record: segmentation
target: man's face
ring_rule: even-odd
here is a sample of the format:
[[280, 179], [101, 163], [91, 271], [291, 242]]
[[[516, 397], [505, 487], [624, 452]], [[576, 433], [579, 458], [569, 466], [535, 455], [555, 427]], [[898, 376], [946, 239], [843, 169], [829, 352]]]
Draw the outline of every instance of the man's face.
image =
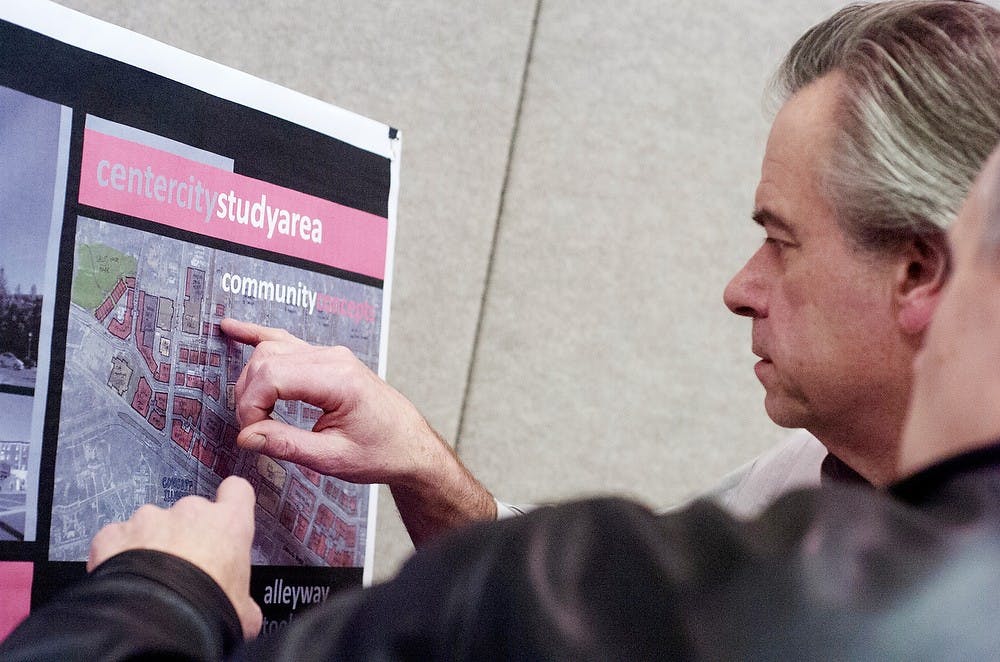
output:
[[906, 407], [910, 358], [899, 339], [893, 311], [893, 290], [897, 261], [863, 253], [847, 240], [821, 190], [821, 167], [831, 147], [840, 75], [831, 73], [795, 94], [777, 114], [768, 140], [755, 200], [754, 219], [767, 234], [763, 244], [729, 283], [724, 294], [725, 303], [734, 313], [752, 318], [752, 350], [760, 359], [754, 369], [766, 392], [765, 409], [775, 423], [789, 427], [805, 427], [822, 439], [832, 431], [857, 437], [859, 443], [867, 442], [887, 411], [897, 410], [895, 435]]

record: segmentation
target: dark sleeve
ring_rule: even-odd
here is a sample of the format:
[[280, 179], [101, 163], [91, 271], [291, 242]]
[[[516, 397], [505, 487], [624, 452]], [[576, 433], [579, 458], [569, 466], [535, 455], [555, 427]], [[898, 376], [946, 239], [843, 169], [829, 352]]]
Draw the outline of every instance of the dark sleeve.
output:
[[602, 499], [539, 509], [523, 517], [479, 525], [450, 534], [415, 554], [395, 579], [367, 590], [343, 595], [305, 613], [280, 632], [257, 640], [241, 652], [251, 659], [368, 660], [487, 660], [868, 659], [866, 644], [906, 613], [893, 611], [934, 568], [938, 538], [919, 517], [868, 491], [846, 489], [798, 491], [784, 496], [756, 520], [740, 521], [710, 502], [699, 501], [668, 515], [657, 515], [636, 504], [617, 499]]
[[[245, 653], [255, 659], [419, 660], [556, 659], [576, 660], [643, 659], [684, 658], [689, 652], [681, 597], [690, 582], [704, 581], [713, 563], [687, 546], [703, 536], [675, 530], [671, 551], [665, 548], [666, 526], [683, 530], [636, 504], [617, 499], [603, 499], [535, 510], [527, 516], [469, 528], [448, 536], [415, 554], [395, 579], [362, 592], [343, 595], [302, 615], [282, 632], [255, 641]], [[710, 505], [725, 529], [726, 516]], [[699, 518], [697, 513], [689, 513], [688, 525]], [[695, 528], [711, 531], [717, 522]]]
[[219, 660], [242, 641], [242, 632], [236, 612], [223, 591], [207, 574], [179, 557], [147, 550], [133, 550], [116, 555], [98, 567], [85, 579], [74, 585], [34, 612], [0, 645], [0, 659], [7, 661], [50, 660], [115, 660], [136, 659]]

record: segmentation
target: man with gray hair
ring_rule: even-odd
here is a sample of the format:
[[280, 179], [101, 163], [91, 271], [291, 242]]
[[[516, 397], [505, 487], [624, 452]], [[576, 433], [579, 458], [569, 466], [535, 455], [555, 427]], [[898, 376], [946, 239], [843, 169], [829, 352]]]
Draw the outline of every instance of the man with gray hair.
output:
[[[944, 234], [1000, 132], [1000, 12], [981, 3], [953, 0], [893, 1], [847, 7], [805, 33], [789, 51], [775, 81], [783, 104], [774, 121], [763, 161], [753, 217], [767, 237], [727, 287], [724, 298], [731, 311], [752, 318], [752, 350], [760, 359], [754, 369], [766, 391], [765, 408], [776, 424], [807, 429], [815, 438], [798, 438], [769, 452], [725, 482], [716, 497], [736, 513], [751, 514], [789, 488], [826, 482], [856, 481], [881, 486], [894, 480], [899, 441], [911, 385], [911, 363], [922, 342], [948, 268]], [[222, 329], [233, 339], [258, 346], [236, 386], [241, 446], [302, 464], [349, 481], [387, 483], [416, 546], [440, 532], [477, 520], [491, 520], [503, 509], [404, 397], [366, 370], [346, 349], [311, 347], [282, 331], [226, 320]], [[298, 430], [268, 417], [278, 398], [305, 400], [327, 412], [312, 431]]]
[[235, 476], [222, 481], [216, 502], [189, 496], [167, 510], [146, 505], [127, 522], [108, 525], [91, 542], [88, 578], [31, 616], [0, 647], [3, 660], [100, 659], [488, 660], [837, 659], [994, 659], [1000, 648], [1000, 573], [1000, 301], [1000, 150], [991, 158], [948, 235], [954, 266], [915, 364], [913, 398], [894, 472], [907, 477], [878, 492], [854, 484], [794, 491], [779, 498], [757, 519], [739, 520], [708, 500], [671, 514], [656, 515], [633, 503], [609, 498], [542, 508], [523, 517], [469, 527], [443, 536], [416, 553], [395, 579], [367, 590], [340, 594], [302, 614], [283, 629], [243, 645], [260, 630], [261, 612], [249, 595], [254, 496], [249, 482]]
[[910, 386], [910, 366], [932, 312], [948, 262], [942, 236], [992, 147], [1000, 137], [1000, 17], [995, 9], [975, 2], [901, 1], [849, 6], [805, 33], [789, 51], [774, 80], [782, 102], [768, 141], [752, 217], [767, 232], [765, 243], [726, 287], [725, 302], [732, 311], [753, 319], [753, 351], [761, 360], [754, 369], [766, 389], [766, 412], [780, 426], [805, 428], [823, 443], [799, 438], [766, 454], [732, 480], [719, 499], [737, 512], [751, 513], [788, 487], [849, 478], [880, 485], [894, 479], [895, 456]]
[[[1000, 156], [991, 161], [951, 234], [952, 266], [944, 233], [990, 149], [1000, 140], [1000, 13], [971, 1], [885, 2], [847, 8], [804, 35], [782, 66], [787, 94], [769, 138], [753, 215], [768, 237], [726, 289], [726, 305], [753, 320], [752, 345], [769, 415], [779, 424], [806, 427], [823, 443], [825, 459], [778, 453], [758, 463], [735, 484], [738, 498], [761, 500], [753, 485], [780, 483], [790, 476], [839, 479], [849, 475], [887, 490], [844, 485], [783, 495], [758, 518], [744, 523], [705, 500], [666, 517], [620, 501], [599, 501], [541, 510], [525, 517], [457, 532], [420, 551], [394, 582], [329, 602], [246, 654], [297, 659], [329, 654], [346, 659], [522, 658], [605, 659], [835, 657], [841, 659], [995, 657], [1000, 526], [1000, 372], [1000, 248]], [[219, 657], [260, 628], [260, 612], [249, 596], [249, 550], [253, 524], [253, 490], [238, 477], [222, 484], [216, 504], [193, 497], [166, 511], [149, 507], [97, 534], [90, 554], [91, 578], [31, 617], [0, 649], [8, 660], [106, 653]], [[285, 332], [228, 320], [226, 333], [258, 346], [237, 385], [242, 445], [352, 481], [389, 483], [415, 544], [464, 523], [496, 517], [496, 504], [407, 400], [340, 348], [311, 347]], [[268, 417], [278, 399], [305, 399], [326, 412], [311, 432], [290, 428]], [[914, 412], [904, 426], [906, 403], [912, 396]]]

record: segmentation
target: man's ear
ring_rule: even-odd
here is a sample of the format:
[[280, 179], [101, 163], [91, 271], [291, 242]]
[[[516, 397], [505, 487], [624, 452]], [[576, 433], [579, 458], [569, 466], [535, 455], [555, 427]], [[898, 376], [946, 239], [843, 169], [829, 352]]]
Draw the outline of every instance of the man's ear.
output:
[[949, 269], [949, 258], [946, 235], [942, 232], [929, 237], [916, 238], [909, 241], [900, 253], [896, 283], [897, 320], [904, 333], [911, 335], [919, 335], [925, 330], [930, 322], [937, 305], [939, 295], [947, 278]]

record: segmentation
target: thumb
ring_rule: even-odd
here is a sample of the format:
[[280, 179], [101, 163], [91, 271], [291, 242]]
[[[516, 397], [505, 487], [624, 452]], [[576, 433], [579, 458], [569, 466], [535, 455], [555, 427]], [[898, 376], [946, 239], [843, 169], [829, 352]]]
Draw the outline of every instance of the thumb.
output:
[[348, 443], [345, 436], [329, 429], [323, 433], [319, 433], [305, 430], [268, 418], [245, 427], [239, 433], [236, 441], [238, 446], [261, 453], [270, 457], [304, 465], [312, 469], [328, 475], [339, 475], [340, 460]]
[[262, 615], [262, 611], [258, 604], [248, 597], [244, 603], [236, 607], [238, 615], [243, 631], [244, 638], [248, 640], [254, 638], [260, 633], [263, 619]]

